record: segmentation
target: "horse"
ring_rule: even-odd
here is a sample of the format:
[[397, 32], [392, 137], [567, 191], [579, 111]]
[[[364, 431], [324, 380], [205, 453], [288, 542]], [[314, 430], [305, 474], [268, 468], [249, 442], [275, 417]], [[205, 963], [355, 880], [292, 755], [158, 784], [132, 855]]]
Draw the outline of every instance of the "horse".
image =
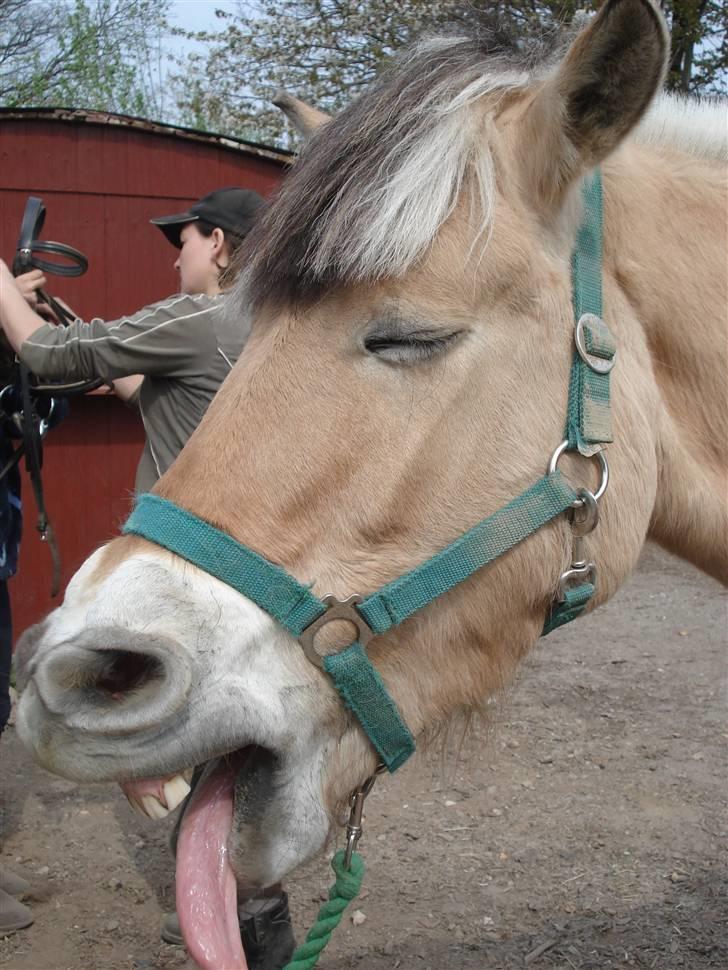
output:
[[[366, 93], [334, 119], [317, 118], [310, 139], [247, 243], [244, 274], [231, 300], [231, 312], [252, 315], [250, 342], [188, 444], [150, 496], [143, 496], [126, 532], [95, 552], [71, 580], [62, 605], [23, 637], [18, 649], [21, 696], [17, 730], [38, 761], [50, 770], [83, 782], [119, 780], [160, 815], [178, 802], [180, 772], [205, 766], [182, 818], [177, 854], [177, 899], [184, 935], [200, 967], [245, 967], [235, 935], [235, 888], [251, 893], [277, 882], [327, 846], [349, 797], [385, 762], [391, 767], [455, 716], [480, 707], [507, 683], [552, 616], [556, 595], [589, 586], [587, 611], [609, 599], [629, 576], [648, 537], [728, 583], [726, 484], [728, 423], [725, 394], [726, 190], [724, 109], [661, 96], [670, 39], [653, 0], [608, 0], [561, 51], [537, 63], [482, 36], [426, 37], [398, 58]], [[461, 541], [482, 553], [481, 523], [510, 526], [546, 470], [557, 506], [423, 606], [393, 619], [371, 591], [394, 589]], [[603, 196], [602, 309], [587, 344], [575, 337], [574, 262], [597, 174]], [[590, 441], [562, 442], [575, 365], [611, 383], [585, 402], [600, 428]], [[376, 702], [365, 710], [337, 684], [336, 660], [352, 651]], [[142, 521], [149, 511], [170, 516], [174, 542], [149, 531]], [[396, 736], [395, 752], [371, 724], [381, 715]], [[322, 609], [327, 622], [301, 644]], [[304, 624], [289, 617], [314, 604]], [[239, 568], [253, 576], [243, 583], [229, 575]], [[577, 587], [560, 582], [575, 571]]]

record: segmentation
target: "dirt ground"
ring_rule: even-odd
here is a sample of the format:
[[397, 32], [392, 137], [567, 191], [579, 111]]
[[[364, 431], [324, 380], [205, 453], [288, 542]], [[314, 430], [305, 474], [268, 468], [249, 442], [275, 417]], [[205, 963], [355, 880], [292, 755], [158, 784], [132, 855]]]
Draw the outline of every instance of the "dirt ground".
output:
[[[449, 751], [421, 756], [394, 777], [381, 780], [369, 799], [362, 851], [368, 867], [356, 924], [347, 916], [319, 965], [322, 970], [508, 970], [644, 968], [648, 970], [728, 968], [728, 908], [726, 896], [728, 681], [726, 599], [717, 585], [689, 567], [649, 547], [635, 577], [607, 607], [544, 640], [523, 668], [518, 683], [495, 708], [492, 729], [476, 727], [462, 743], [457, 762]], [[173, 905], [172, 863], [165, 845], [169, 824], [148, 822], [132, 812], [114, 785], [84, 789], [32, 767], [11, 729], [0, 744], [0, 860], [33, 879], [35, 925], [0, 942], [0, 966], [9, 970], [139, 970], [192, 968], [184, 950], [159, 941], [160, 914]], [[331, 879], [325, 859], [297, 874], [289, 889], [298, 936], [303, 936]]]

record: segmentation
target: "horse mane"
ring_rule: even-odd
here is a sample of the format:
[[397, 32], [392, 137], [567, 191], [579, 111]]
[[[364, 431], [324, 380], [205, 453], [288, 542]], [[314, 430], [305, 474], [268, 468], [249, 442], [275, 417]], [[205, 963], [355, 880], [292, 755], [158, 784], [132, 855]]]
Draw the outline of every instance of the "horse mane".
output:
[[711, 98], [702, 100], [671, 94], [665, 94], [656, 100], [645, 118], [636, 129], [634, 137], [637, 141], [655, 146], [664, 145], [681, 149], [696, 157], [721, 161], [728, 161], [728, 103], [725, 99]]
[[[484, 95], [503, 96], [526, 89], [549, 71], [579, 25], [578, 19], [570, 28], [522, 43], [498, 29], [424, 38], [397, 56], [377, 81], [342, 113], [323, 125], [304, 148], [273, 202], [267, 206], [236, 257], [239, 274], [237, 303], [252, 309], [268, 302], [302, 305], [314, 301], [327, 289], [400, 277], [421, 257], [452, 212], [467, 182], [476, 232], [473, 245], [488, 238], [492, 227], [496, 194], [494, 164], [486, 131], [487, 115], [471, 109]], [[725, 124], [718, 123], [718, 106], [666, 96], [659, 99], [633, 137], [654, 144], [673, 143], [702, 156], [725, 157]]]
[[[493, 158], [487, 148], [483, 114], [469, 109], [486, 94], [525, 89], [533, 80], [536, 57], [533, 47], [525, 50], [492, 32], [471, 35], [424, 38], [395, 59], [381, 78], [345, 111], [323, 126], [306, 145], [272, 204], [266, 209], [240, 252], [241, 274], [240, 287], [254, 306], [270, 300], [299, 304], [313, 300], [325, 288], [400, 276], [421, 256], [453, 210], [466, 179], [473, 186], [480, 236], [487, 236], [492, 223], [495, 194]], [[538, 44], [538, 53], [543, 56], [544, 44]]]

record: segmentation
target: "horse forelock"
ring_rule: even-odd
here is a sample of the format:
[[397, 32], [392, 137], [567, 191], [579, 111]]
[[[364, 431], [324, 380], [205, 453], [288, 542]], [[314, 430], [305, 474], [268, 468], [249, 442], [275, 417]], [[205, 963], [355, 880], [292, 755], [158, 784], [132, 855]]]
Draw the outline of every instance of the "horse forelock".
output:
[[495, 193], [493, 159], [484, 130], [483, 112], [475, 110], [476, 103], [488, 94], [503, 95], [526, 88], [534, 78], [527, 55], [483, 42], [483, 37], [454, 36], [426, 38], [400, 56], [377, 83], [341, 114], [320, 129], [304, 150], [278, 195], [249, 236], [240, 258], [246, 269], [242, 283], [247, 299], [258, 306], [270, 298], [293, 303], [309, 302], [325, 289], [401, 276], [424, 253], [452, 211], [467, 180], [477, 205], [478, 237], [487, 236], [492, 223]]

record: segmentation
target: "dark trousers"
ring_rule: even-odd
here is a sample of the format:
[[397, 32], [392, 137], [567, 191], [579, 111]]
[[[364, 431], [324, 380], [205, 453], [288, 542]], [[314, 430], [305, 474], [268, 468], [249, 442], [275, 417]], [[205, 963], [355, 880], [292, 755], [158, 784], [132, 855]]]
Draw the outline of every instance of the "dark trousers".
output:
[[0, 735], [6, 726], [10, 713], [10, 697], [9, 693], [11, 660], [12, 656], [12, 626], [10, 602], [7, 584], [7, 580], [0, 580]]

